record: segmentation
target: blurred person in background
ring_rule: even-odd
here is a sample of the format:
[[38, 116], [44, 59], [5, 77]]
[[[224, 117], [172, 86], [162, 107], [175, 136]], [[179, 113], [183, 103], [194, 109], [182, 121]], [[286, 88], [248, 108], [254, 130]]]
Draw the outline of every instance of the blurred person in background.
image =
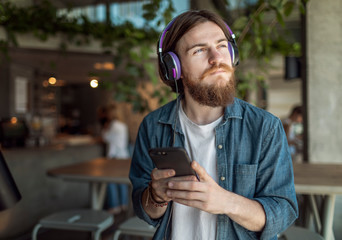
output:
[[[106, 157], [110, 159], [113, 158], [120, 159], [124, 160], [130, 157], [129, 150], [128, 146], [129, 140], [128, 128], [126, 124], [118, 120], [117, 113], [117, 107], [113, 102], [107, 106], [99, 109], [99, 120], [102, 127], [101, 136], [102, 134], [102, 139], [106, 145]], [[128, 186], [125, 184], [116, 184], [110, 183], [107, 188], [106, 206], [111, 213], [116, 214], [120, 213], [122, 210], [126, 210], [128, 206]]]
[[292, 160], [296, 162], [300, 162], [301, 160], [301, 156], [303, 148], [303, 123], [302, 106], [297, 106], [293, 107], [290, 114], [287, 118], [282, 121], [283, 125], [287, 138], [292, 158]]

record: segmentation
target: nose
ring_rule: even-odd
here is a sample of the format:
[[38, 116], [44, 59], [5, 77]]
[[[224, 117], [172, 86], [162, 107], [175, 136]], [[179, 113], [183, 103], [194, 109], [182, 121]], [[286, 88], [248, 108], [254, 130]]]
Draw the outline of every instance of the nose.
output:
[[223, 61], [223, 57], [222, 53], [215, 48], [211, 48], [209, 52], [209, 64], [213, 65], [218, 64]]

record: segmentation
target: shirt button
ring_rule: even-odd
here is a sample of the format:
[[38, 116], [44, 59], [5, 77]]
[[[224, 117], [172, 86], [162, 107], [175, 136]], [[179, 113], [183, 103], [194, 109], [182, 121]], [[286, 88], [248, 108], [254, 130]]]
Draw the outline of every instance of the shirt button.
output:
[[223, 175], [220, 179], [222, 180], [220, 181], [224, 181], [225, 179], [225, 177]]
[[218, 148], [221, 149], [224, 147], [220, 144], [219, 146], [218, 144]]

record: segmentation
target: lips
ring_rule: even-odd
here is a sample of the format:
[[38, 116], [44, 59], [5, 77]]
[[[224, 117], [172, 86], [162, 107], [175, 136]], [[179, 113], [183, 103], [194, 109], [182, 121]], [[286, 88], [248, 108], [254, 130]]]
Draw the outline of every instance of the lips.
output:
[[213, 71], [213, 72], [209, 74], [212, 75], [223, 73], [226, 73], [226, 71], [222, 69], [218, 69], [220, 70]]
[[201, 81], [202, 80], [206, 77], [211, 75], [215, 75], [217, 74], [233, 72], [233, 68], [227, 65], [228, 64], [221, 63], [221, 64], [214, 66], [209, 69], [206, 70], [201, 77]]

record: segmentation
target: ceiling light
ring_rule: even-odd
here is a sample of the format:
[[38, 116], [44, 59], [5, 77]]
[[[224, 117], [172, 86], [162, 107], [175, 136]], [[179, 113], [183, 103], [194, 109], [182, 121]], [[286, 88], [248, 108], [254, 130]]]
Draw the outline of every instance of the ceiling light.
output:
[[10, 120], [10, 121], [12, 124], [16, 124], [18, 121], [16, 117], [12, 117]]
[[114, 70], [115, 68], [115, 67], [114, 63], [110, 62], [106, 62], [100, 63], [98, 62], [94, 64], [94, 68], [98, 70]]
[[93, 78], [90, 82], [90, 86], [93, 88], [97, 88], [98, 86], [98, 80], [94, 79]]
[[57, 81], [55, 77], [50, 77], [48, 80], [49, 84], [53, 85], [56, 84]]

